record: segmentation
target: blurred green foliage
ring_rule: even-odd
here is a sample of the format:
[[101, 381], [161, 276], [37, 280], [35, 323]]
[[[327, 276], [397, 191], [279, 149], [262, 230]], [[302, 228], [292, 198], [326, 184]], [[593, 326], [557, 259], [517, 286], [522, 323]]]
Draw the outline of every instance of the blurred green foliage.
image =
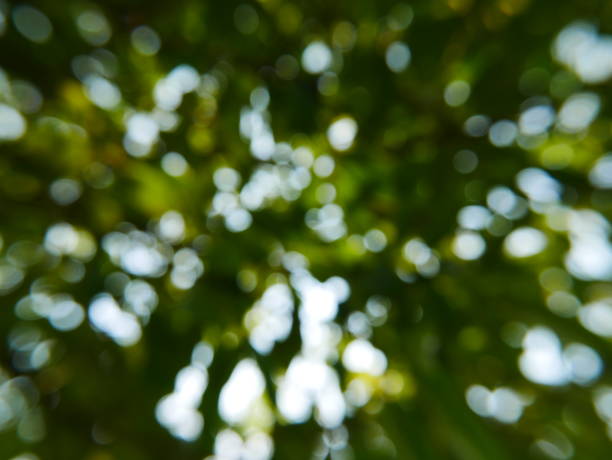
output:
[[590, 0], [555, 2], [547, 0], [313, 1], [263, 0], [249, 2], [177, 0], [173, 2], [42, 0], [28, 4], [0, 0], [0, 458], [14, 459], [415, 459], [608, 459], [612, 429], [612, 392], [607, 365], [612, 359], [612, 249], [609, 238], [612, 209], [612, 157], [606, 154], [611, 137], [608, 97], [612, 73], [611, 2]]

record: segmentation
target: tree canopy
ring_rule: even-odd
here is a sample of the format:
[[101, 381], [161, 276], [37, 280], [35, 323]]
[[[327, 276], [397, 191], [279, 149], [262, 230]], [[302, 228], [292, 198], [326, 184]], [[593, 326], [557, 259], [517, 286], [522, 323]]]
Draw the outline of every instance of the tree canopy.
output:
[[205, 459], [209, 460], [328, 459], [340, 460], [399, 459], [413, 460], [608, 459], [612, 434], [612, 387], [608, 365], [612, 360], [612, 246], [609, 239], [612, 196], [611, 112], [607, 102], [612, 74], [612, 2], [590, 0], [555, 2], [550, 0], [308, 1], [40, 1], [28, 3], [0, 1], [0, 458], [19, 460], [83, 459], [90, 460]]

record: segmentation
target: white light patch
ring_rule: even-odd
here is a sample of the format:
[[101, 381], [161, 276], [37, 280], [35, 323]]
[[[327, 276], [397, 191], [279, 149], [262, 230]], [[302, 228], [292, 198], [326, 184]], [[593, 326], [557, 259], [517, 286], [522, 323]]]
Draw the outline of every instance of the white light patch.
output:
[[173, 258], [173, 268], [170, 275], [173, 284], [178, 288], [184, 290], [192, 288], [196, 281], [204, 273], [204, 264], [199, 258], [194, 250], [190, 248], [182, 248], [176, 252]]
[[471, 385], [466, 392], [466, 400], [469, 406], [474, 412], [483, 417], [490, 417], [507, 424], [516, 423], [521, 417], [525, 406], [528, 404], [523, 397], [511, 388], [500, 387], [492, 391], [481, 385]]
[[566, 267], [573, 276], [583, 280], [600, 280], [607, 281], [612, 280], [612, 246], [609, 242], [608, 238], [610, 231], [610, 225], [604, 216], [592, 210], [570, 211], [568, 221], [571, 246], [569, 251], [566, 255], [565, 262]]
[[208, 368], [211, 364], [214, 358], [214, 350], [212, 346], [207, 342], [201, 341], [194, 346], [191, 357], [192, 364], [199, 367]]
[[158, 422], [168, 430], [173, 436], [188, 442], [195, 441], [200, 435], [204, 426], [204, 419], [202, 415], [197, 409], [201, 403], [202, 397], [208, 385], [208, 377], [207, 366], [212, 362], [212, 347], [200, 341], [194, 348], [192, 355], [192, 363], [179, 371], [176, 376], [173, 392], [161, 398], [156, 406], [155, 412]]
[[607, 189], [612, 189], [612, 157], [611, 153], [599, 158], [589, 173], [589, 179], [591, 184], [598, 188]]
[[313, 279], [298, 288], [302, 303], [301, 310], [301, 315], [316, 321], [329, 321], [334, 319], [337, 313], [339, 300], [337, 295], [327, 284], [319, 282]]
[[520, 115], [519, 122], [519, 129], [522, 134], [536, 136], [534, 135], [539, 135], [547, 131], [553, 123], [555, 118], [554, 110], [549, 105], [537, 105], [526, 110]]
[[578, 317], [581, 324], [588, 330], [600, 336], [608, 338], [612, 338], [612, 302], [609, 300], [605, 301], [600, 301], [587, 304], [580, 309], [578, 313]]
[[368, 341], [364, 339], [356, 339], [349, 343], [345, 349], [342, 356], [342, 361], [346, 369], [355, 373], [363, 373], [375, 376], [379, 376], [383, 374], [387, 367], [387, 359], [384, 353], [380, 350], [376, 348]]
[[49, 191], [52, 199], [58, 204], [64, 206], [72, 204], [81, 196], [82, 190], [81, 184], [75, 180], [67, 178], [61, 178], [53, 181], [49, 188]]
[[286, 373], [280, 382], [279, 386], [276, 393], [276, 402], [282, 416], [291, 423], [303, 423], [310, 417], [312, 410], [312, 401], [309, 388], [310, 386], [309, 376], [319, 374], [309, 374], [308, 370], [315, 371], [319, 369], [309, 369], [307, 364], [303, 358], [296, 357], [292, 360]]
[[387, 243], [387, 238], [385, 234], [381, 230], [377, 229], [372, 229], [365, 234], [363, 239], [364, 245], [366, 249], [372, 252], [380, 252], [386, 247]]
[[568, 318], [576, 316], [577, 313], [580, 307], [580, 302], [577, 297], [567, 292], [560, 290], [555, 291], [547, 297], [547, 305], [550, 310], [559, 316]]
[[180, 399], [185, 401], [185, 403], [195, 407], [197, 407], [200, 403], [202, 395], [208, 383], [208, 376], [206, 371], [199, 367], [191, 365], [180, 370], [175, 379], [175, 391], [179, 396]]
[[600, 376], [603, 369], [603, 362], [597, 352], [584, 344], [576, 343], [570, 344], [562, 350], [560, 341], [553, 331], [544, 327], [536, 327], [529, 330], [523, 338], [523, 352], [519, 359], [519, 367], [525, 377], [535, 383], [551, 386], [561, 386], [572, 382], [582, 385], [587, 385], [592, 383]]
[[533, 256], [541, 252], [547, 245], [547, 239], [545, 234], [535, 228], [529, 227], [521, 227], [511, 232], [504, 240], [504, 249], [510, 256], [518, 258], [524, 258]]
[[179, 177], [183, 175], [188, 171], [189, 165], [185, 159], [182, 155], [176, 152], [169, 152], [163, 156], [161, 161], [162, 169], [169, 175], [175, 177]]
[[22, 137], [26, 130], [26, 120], [19, 112], [12, 107], [8, 105], [0, 103], [0, 141], [9, 141], [16, 140]]
[[278, 379], [276, 396], [277, 406], [284, 419], [291, 423], [300, 423], [306, 421], [315, 409], [315, 418], [320, 427], [332, 429], [340, 425], [346, 414], [346, 404], [340, 388], [338, 376], [335, 370], [326, 363], [337, 359], [338, 346], [342, 338], [342, 328], [333, 322], [338, 310], [338, 304], [348, 299], [350, 292], [350, 287], [344, 278], [334, 276], [322, 283], [313, 277], [306, 269], [306, 260], [298, 261], [295, 256], [285, 261], [291, 268], [291, 283], [297, 292], [301, 301], [299, 313], [302, 348], [300, 354], [293, 358], [284, 376]]
[[466, 391], [466, 400], [469, 407], [477, 414], [483, 417], [489, 417], [491, 414], [489, 407], [489, 403], [490, 391], [485, 387], [481, 385], [471, 385]]
[[507, 218], [512, 219], [517, 218], [522, 216], [526, 210], [526, 205], [523, 203], [524, 199], [519, 198], [510, 188], [502, 186], [495, 186], [487, 193], [487, 204], [490, 209], [499, 214]]
[[270, 102], [270, 94], [266, 87], [257, 87], [251, 92], [250, 97], [250, 102], [252, 106], [255, 110], [262, 111], [267, 109]]
[[516, 177], [516, 181], [519, 188], [533, 201], [543, 203], [555, 203], [559, 201], [562, 188], [558, 181], [556, 180], [543, 170], [538, 168], [528, 168], [519, 172]]
[[468, 231], [461, 231], [454, 237], [452, 248], [456, 256], [464, 260], [475, 260], [481, 257], [486, 248], [486, 243], [483, 237], [479, 233]]
[[204, 422], [202, 415], [198, 412], [183, 404], [179, 396], [173, 393], [161, 399], [156, 407], [156, 417], [159, 423], [168, 429], [173, 436], [186, 441], [195, 441], [202, 431]]
[[349, 404], [354, 407], [362, 407], [369, 402], [372, 395], [372, 387], [368, 379], [364, 379], [360, 375], [350, 380], [350, 381], [345, 392], [346, 399]]
[[328, 46], [323, 41], [314, 41], [307, 46], [303, 52], [301, 62], [302, 60], [302, 65], [305, 71], [312, 74], [319, 74], [324, 72], [331, 66], [332, 60], [332, 53]]
[[402, 249], [402, 253], [405, 259], [417, 265], [424, 264], [431, 257], [432, 251], [422, 240], [418, 238], [414, 238], [409, 241], [404, 245]]
[[214, 451], [215, 455], [223, 459], [227, 459], [238, 460], [242, 459], [243, 445], [243, 441], [239, 434], [230, 429], [224, 429], [217, 433], [216, 438], [215, 436]]
[[489, 129], [489, 139], [492, 144], [498, 147], [506, 147], [511, 146], [514, 142], [518, 133], [517, 125], [513, 122], [508, 120], [501, 120], [494, 123]]
[[573, 276], [583, 280], [602, 280], [607, 281], [612, 280], [612, 247], [607, 241], [597, 238], [576, 238], [572, 243], [571, 249], [567, 255], [565, 261], [566, 266]]
[[184, 94], [194, 91], [198, 86], [200, 82], [200, 76], [194, 68], [188, 65], [183, 64], [176, 67], [165, 77], [157, 81], [154, 90], [154, 97], [157, 107], [164, 110], [171, 111], [176, 110], [182, 102]]
[[570, 380], [571, 375], [562, 356], [560, 341], [555, 333], [549, 329], [544, 327], [535, 327], [527, 332], [523, 339], [523, 352], [519, 359], [519, 368], [525, 377], [535, 383], [552, 386], [558, 386], [567, 384]]
[[166, 270], [168, 261], [163, 253], [163, 247], [150, 235], [146, 233], [138, 231], [132, 231], [128, 235], [117, 232], [113, 232], [105, 235], [102, 241], [102, 245], [104, 249], [109, 255], [114, 263], [120, 266], [129, 273], [138, 276], [143, 276], [158, 277], [164, 274]]
[[195, 68], [186, 64], [181, 64], [173, 69], [166, 78], [183, 93], [188, 93], [196, 90], [200, 82], [200, 76]]
[[463, 80], [456, 80], [449, 83], [446, 87], [444, 91], [444, 99], [447, 104], [452, 107], [457, 107], [463, 105], [468, 99], [471, 93], [471, 88], [470, 84]]
[[79, 237], [78, 233], [74, 227], [67, 223], [59, 223], [51, 226], [47, 231], [45, 235], [44, 245], [46, 250], [51, 253], [57, 255], [71, 254], [76, 250], [79, 242]]
[[262, 395], [265, 389], [265, 380], [261, 371], [253, 359], [244, 359], [238, 363], [221, 391], [219, 399], [219, 414], [224, 421], [230, 424], [240, 424], [246, 421], [252, 413], [255, 404]]
[[564, 28], [559, 34], [554, 42], [553, 51], [555, 58], [573, 70], [584, 83], [601, 83], [607, 80], [612, 74], [612, 38], [608, 35], [599, 35], [594, 25], [583, 21], [576, 21]]
[[386, 64], [392, 72], [399, 73], [406, 69], [410, 63], [411, 59], [411, 52], [409, 47], [404, 43], [398, 41], [390, 44], [387, 49], [385, 55]]
[[609, 424], [612, 423], [612, 387], [607, 386], [603, 386], [596, 389], [594, 393], [593, 400], [596, 410], [601, 419]]
[[108, 294], [100, 294], [91, 302], [88, 313], [90, 321], [93, 327], [107, 335], [120, 345], [126, 347], [133, 345], [139, 341], [141, 336], [141, 327], [134, 315], [121, 309], [115, 300]]
[[353, 311], [349, 316], [347, 320], [347, 328], [351, 334], [357, 337], [368, 338], [371, 334], [372, 330], [372, 326], [370, 321], [367, 315], [360, 311]]
[[492, 218], [491, 212], [483, 206], [471, 205], [462, 208], [458, 213], [457, 220], [460, 226], [465, 229], [474, 230], [483, 230], [488, 226]]
[[252, 347], [260, 354], [268, 354], [272, 349], [276, 343], [285, 340], [288, 336], [292, 326], [292, 317], [294, 305], [293, 297], [289, 288], [286, 284], [278, 283], [267, 288], [263, 295], [247, 313], [244, 320], [246, 327], [250, 330], [249, 341]]
[[571, 210], [569, 217], [569, 230], [572, 237], [584, 237], [605, 238], [610, 232], [610, 224], [606, 218], [601, 214], [591, 209], [583, 209], [579, 210]]
[[272, 456], [274, 448], [272, 439], [269, 435], [261, 431], [250, 431], [246, 439], [242, 439], [240, 435], [231, 429], [224, 429], [219, 432], [215, 438], [214, 448], [215, 458], [226, 460], [269, 460]]
[[90, 75], [85, 78], [84, 84], [87, 96], [94, 104], [101, 108], [108, 110], [115, 109], [120, 103], [122, 98], [121, 93], [118, 87], [105, 78], [95, 75]]
[[[293, 358], [284, 376], [278, 380], [277, 405], [282, 416], [290, 423], [300, 423], [306, 421], [311, 415], [314, 407], [316, 420], [321, 427], [332, 429], [341, 424], [346, 414], [346, 404], [340, 388], [338, 376], [334, 369], [327, 364], [328, 360], [337, 359], [338, 345], [342, 337], [342, 328], [332, 321], [338, 312], [338, 303], [346, 301], [350, 294], [350, 288], [345, 279], [338, 277], [332, 277], [322, 283], [315, 279], [302, 265], [293, 268], [291, 283], [298, 293], [301, 300], [299, 314], [302, 343], [301, 353]], [[374, 370], [368, 369], [377, 372], [379, 354], [375, 353]]]
[[312, 150], [309, 148], [304, 146], [300, 146], [293, 151], [291, 155], [292, 162], [297, 166], [306, 168], [310, 168], [313, 164], [314, 160], [314, 156]]
[[337, 377], [334, 373], [335, 378], [333, 382], [328, 383], [318, 395], [315, 403], [317, 411], [316, 418], [319, 424], [323, 427], [329, 429], [334, 429], [338, 427], [344, 419], [346, 411], [346, 405], [344, 398], [337, 381]]
[[160, 219], [158, 225], [158, 233], [162, 239], [172, 244], [180, 243], [185, 236], [185, 222], [182, 215], [178, 212], [173, 210], [171, 211], [167, 211]]
[[225, 222], [227, 229], [231, 231], [236, 233], [244, 231], [248, 229], [252, 223], [252, 216], [250, 212], [242, 208], [238, 208], [233, 210], [225, 215]]
[[213, 181], [217, 188], [222, 191], [227, 192], [231, 192], [236, 191], [240, 184], [240, 174], [234, 168], [223, 167], [216, 170], [213, 175]]
[[136, 243], [127, 247], [126, 252], [121, 258], [121, 266], [130, 273], [139, 276], [160, 276], [158, 275], [165, 267], [165, 259], [154, 249], [141, 244]]
[[128, 136], [135, 142], [145, 145], [150, 145], [157, 140], [159, 133], [159, 127], [153, 118], [147, 114], [143, 113], [138, 113], [133, 115], [128, 119], [127, 124]]
[[583, 385], [587, 385], [595, 381], [601, 375], [603, 368], [603, 361], [597, 352], [584, 344], [574, 343], [567, 346], [563, 353], [563, 357], [569, 370], [572, 375], [572, 380], [577, 383]]
[[413, 238], [404, 245], [402, 249], [402, 256], [408, 261], [414, 264], [417, 271], [422, 276], [430, 278], [434, 276], [439, 272], [440, 264], [438, 256], [419, 238]]
[[346, 404], [339, 387], [338, 377], [334, 370], [323, 362], [297, 355], [291, 362], [285, 376], [281, 379], [277, 393], [277, 405], [282, 416], [291, 423], [302, 423], [310, 417], [313, 406], [317, 408], [317, 420], [325, 428], [335, 428], [341, 423], [345, 416]]
[[83, 321], [85, 317], [85, 314], [82, 306], [71, 299], [67, 298], [53, 303], [53, 308], [49, 311], [47, 316], [50, 323], [55, 329], [62, 331], [67, 331], [76, 329]]
[[156, 407], [156, 417], [159, 423], [170, 431], [173, 436], [188, 442], [195, 441], [200, 435], [203, 429], [204, 423], [204, 419], [201, 413], [185, 404], [180, 399], [180, 395], [173, 393], [166, 396], [159, 401]]
[[244, 443], [243, 459], [248, 460], [268, 460], [271, 458], [274, 451], [273, 439], [267, 434], [263, 432], [256, 432], [249, 435]]
[[598, 95], [594, 93], [586, 92], [572, 95], [564, 102], [560, 110], [558, 120], [558, 127], [561, 131], [569, 133], [577, 133], [582, 131], [589, 127], [599, 113], [601, 103]]
[[181, 90], [175, 82], [171, 82], [167, 78], [163, 78], [158, 80], [154, 88], [153, 95], [157, 107], [163, 110], [172, 111], [177, 109], [181, 104], [183, 95]]
[[335, 166], [335, 162], [332, 156], [326, 155], [318, 156], [314, 162], [313, 169], [315, 174], [319, 177], [324, 178], [329, 177], [333, 173]]
[[356, 122], [352, 117], [345, 116], [338, 119], [331, 124], [327, 131], [327, 137], [330, 144], [336, 151], [346, 151], [352, 146], [358, 130], [358, 126]]
[[127, 283], [124, 290], [123, 296], [129, 310], [145, 321], [149, 318], [153, 310], [156, 308], [158, 300], [158, 296], [150, 284], [142, 280], [134, 280]]
[[264, 117], [265, 113], [245, 107], [241, 110], [240, 119], [240, 132], [243, 137], [250, 140], [250, 149], [253, 156], [258, 159], [263, 161], [268, 160], [274, 155], [276, 148], [274, 137], [266, 117]]

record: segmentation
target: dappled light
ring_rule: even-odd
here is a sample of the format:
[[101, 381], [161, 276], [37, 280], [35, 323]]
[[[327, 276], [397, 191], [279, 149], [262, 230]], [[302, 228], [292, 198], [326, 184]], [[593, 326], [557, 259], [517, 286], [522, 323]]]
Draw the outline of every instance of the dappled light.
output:
[[605, 2], [461, 1], [302, 2], [269, 0], [217, 2], [182, 0], [173, 3], [50, 1], [27, 3], [0, 0], [0, 214], [0, 334], [0, 457], [13, 460], [73, 459], [337, 460], [384, 459], [600, 459], [609, 455], [612, 438], [612, 387], [609, 383], [612, 333], [612, 159], [608, 88], [612, 80], [612, 11]]

